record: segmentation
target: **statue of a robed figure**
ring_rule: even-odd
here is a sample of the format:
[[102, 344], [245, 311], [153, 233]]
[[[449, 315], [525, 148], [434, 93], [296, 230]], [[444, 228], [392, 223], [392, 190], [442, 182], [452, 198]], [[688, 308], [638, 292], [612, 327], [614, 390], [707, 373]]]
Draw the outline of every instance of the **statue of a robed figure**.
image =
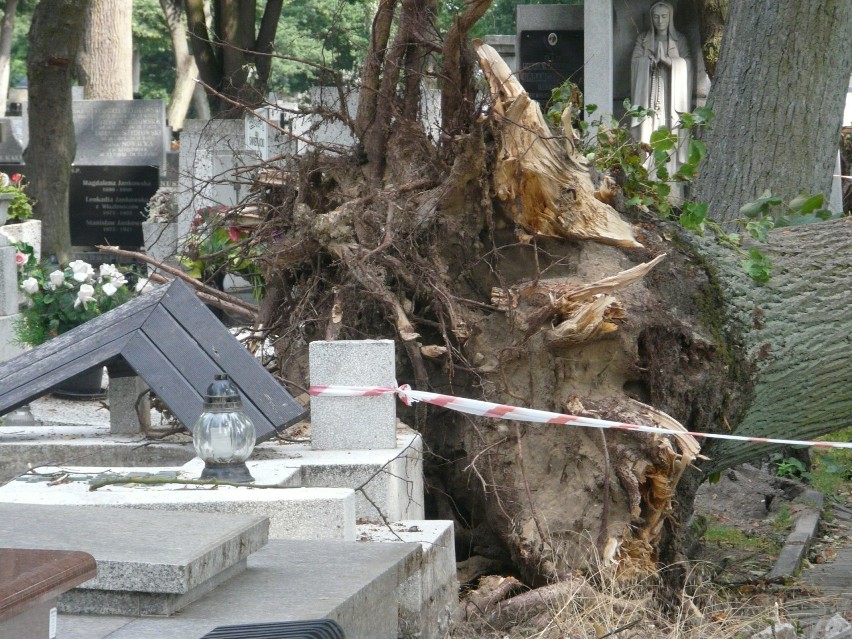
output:
[[[651, 29], [639, 35], [632, 54], [631, 77], [631, 99], [633, 104], [650, 109], [653, 113], [644, 119], [634, 118], [631, 123], [634, 138], [646, 143], [650, 142], [652, 132], [661, 127], [667, 127], [674, 132], [679, 118], [679, 113], [691, 111], [692, 79], [692, 64], [686, 37], [674, 28], [674, 6], [668, 2], [662, 1], [653, 4], [650, 8]], [[678, 131], [678, 147], [669, 165], [670, 174], [687, 159], [688, 131]]]

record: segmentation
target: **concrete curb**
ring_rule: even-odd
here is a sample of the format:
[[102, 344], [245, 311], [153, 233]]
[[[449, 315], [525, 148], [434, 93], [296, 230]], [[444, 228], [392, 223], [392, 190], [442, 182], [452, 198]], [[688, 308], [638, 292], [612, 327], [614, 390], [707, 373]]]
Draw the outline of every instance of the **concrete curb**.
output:
[[768, 575], [768, 579], [784, 579], [793, 576], [796, 570], [800, 567], [801, 561], [808, 549], [811, 541], [816, 534], [822, 511], [824, 500], [822, 493], [807, 489], [799, 499], [809, 506], [802, 510], [796, 519], [792, 529], [785, 542], [773, 568]]

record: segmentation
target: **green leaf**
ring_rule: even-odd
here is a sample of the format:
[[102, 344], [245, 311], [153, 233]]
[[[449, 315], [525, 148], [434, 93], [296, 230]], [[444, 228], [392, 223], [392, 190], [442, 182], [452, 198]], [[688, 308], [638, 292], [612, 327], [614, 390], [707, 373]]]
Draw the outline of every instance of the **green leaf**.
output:
[[687, 163], [697, 165], [706, 154], [706, 146], [701, 140], [690, 139], [688, 148]]
[[703, 235], [705, 230], [706, 215], [708, 208], [708, 203], [696, 203], [690, 202], [685, 206], [684, 210], [679, 219], [680, 224], [685, 228]]
[[590, 115], [596, 112], [598, 108], [599, 107], [595, 104], [586, 104], [584, 107], [587, 115]]
[[781, 199], [772, 195], [769, 190], [765, 190], [759, 198], [742, 206], [739, 213], [745, 217], [754, 218], [762, 213], [766, 214], [771, 206], [776, 206], [782, 203]]
[[692, 114], [696, 124], [702, 125], [706, 124], [712, 120], [715, 116], [714, 112], [708, 107], [699, 107], [693, 110]]
[[752, 279], [761, 284], [765, 284], [769, 279], [771, 264], [768, 258], [755, 248], [749, 249], [749, 257], [741, 261], [741, 265], [744, 270]]
[[676, 141], [676, 137], [668, 128], [662, 127], [652, 133], [650, 139], [650, 144], [655, 151], [666, 151], [671, 150], [674, 148]]
[[760, 242], [766, 242], [768, 236], [768, 232], [775, 226], [774, 221], [770, 218], [763, 218], [759, 220], [746, 223], [746, 230], [752, 238]]
[[625, 203], [625, 205], [629, 207], [634, 206], [641, 204], [642, 204], [642, 198], [638, 196], [636, 196], [629, 198]]
[[750, 218], [754, 218], [764, 211], [768, 208], [766, 204], [759, 200], [750, 202], [742, 206], [739, 211], [740, 215]]
[[793, 199], [789, 204], [789, 208], [794, 212], [801, 215], [805, 215], [818, 209], [823, 206], [824, 196], [820, 194], [811, 195], [806, 193], [802, 193]]

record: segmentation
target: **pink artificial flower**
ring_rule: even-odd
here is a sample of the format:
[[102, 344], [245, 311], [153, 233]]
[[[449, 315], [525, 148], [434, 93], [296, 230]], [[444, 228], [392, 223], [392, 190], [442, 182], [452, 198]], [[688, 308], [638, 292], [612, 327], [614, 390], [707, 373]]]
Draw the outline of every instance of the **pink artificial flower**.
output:
[[22, 266], [26, 265], [29, 259], [29, 255], [22, 252], [18, 251], [15, 256], [15, 261], [17, 266]]
[[235, 242], [239, 241], [240, 237], [240, 230], [236, 227], [228, 227], [228, 234], [231, 241]]

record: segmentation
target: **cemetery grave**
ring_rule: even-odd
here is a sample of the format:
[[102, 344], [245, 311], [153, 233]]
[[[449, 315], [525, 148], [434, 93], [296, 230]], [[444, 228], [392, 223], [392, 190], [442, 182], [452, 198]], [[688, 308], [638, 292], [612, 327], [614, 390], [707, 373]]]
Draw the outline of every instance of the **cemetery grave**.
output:
[[[98, 427], [57, 426], [33, 404], [44, 426], [17, 427], [0, 441], [0, 458], [38, 462], [64, 446], [66, 458], [89, 455], [89, 466], [61, 465], [37, 468], [0, 488], [0, 508], [8, 525], [0, 529], [0, 547], [78, 547], [94, 556], [99, 565], [98, 580], [76, 587], [58, 599], [59, 627], [89, 627], [91, 613], [106, 614], [97, 623], [119, 637], [135, 638], [155, 627], [173, 637], [198, 637], [216, 627], [236, 622], [272, 622], [319, 617], [333, 618], [353, 637], [396, 637], [399, 624], [420, 628], [424, 636], [439, 636], [455, 606], [456, 590], [452, 525], [448, 522], [423, 522], [422, 462], [419, 436], [398, 424], [390, 397], [358, 398], [357, 404], [319, 397], [312, 423], [320, 435], [317, 445], [262, 443], [248, 466], [258, 485], [275, 489], [221, 486], [212, 491], [190, 483], [198, 477], [204, 464], [198, 459], [176, 466], [121, 468], [108, 457], [118, 446], [138, 446], [138, 435], [110, 433], [105, 414]], [[315, 343], [312, 364], [321, 383], [346, 383], [379, 370], [375, 383], [393, 382], [393, 342]], [[21, 376], [21, 382], [5, 392], [4, 411], [41, 393], [72, 368], [46, 365], [55, 374]], [[291, 605], [286, 608], [246, 600], [259, 580], [290, 592]], [[4, 380], [18, 367], [57, 356], [62, 350], [47, 344], [0, 366]], [[98, 342], [97, 329], [112, 328], [110, 314], [126, 319], [140, 312], [130, 303], [102, 316], [94, 329], [81, 326]], [[138, 298], [136, 305], [149, 312], [183, 283]], [[229, 348], [208, 329], [194, 338], [223, 354]], [[92, 491], [91, 483], [106, 478], [135, 480]], [[59, 434], [73, 431], [89, 433], [90, 440], [59, 440]], [[250, 527], [234, 536], [224, 527], [228, 521]], [[26, 520], [40, 531], [35, 537], [13, 523]], [[355, 603], [365, 598], [375, 598], [368, 616]], [[121, 352], [118, 339], [94, 358]], [[328, 579], [349, 574], [329, 593]], [[175, 552], [190, 553], [169, 560], [168, 549], [174, 538]], [[359, 522], [377, 522], [392, 521], [391, 530]], [[218, 541], [205, 541], [203, 531], [215, 531]], [[142, 482], [164, 478], [171, 483], [151, 486]], [[293, 566], [294, 557], [305, 554], [306, 564]], [[85, 353], [87, 340], [71, 340]], [[156, 371], [145, 378], [156, 387]], [[162, 619], [146, 619], [151, 615], [167, 615]], [[167, 617], [181, 609], [180, 618]], [[299, 590], [292, 582], [308, 584]]]

